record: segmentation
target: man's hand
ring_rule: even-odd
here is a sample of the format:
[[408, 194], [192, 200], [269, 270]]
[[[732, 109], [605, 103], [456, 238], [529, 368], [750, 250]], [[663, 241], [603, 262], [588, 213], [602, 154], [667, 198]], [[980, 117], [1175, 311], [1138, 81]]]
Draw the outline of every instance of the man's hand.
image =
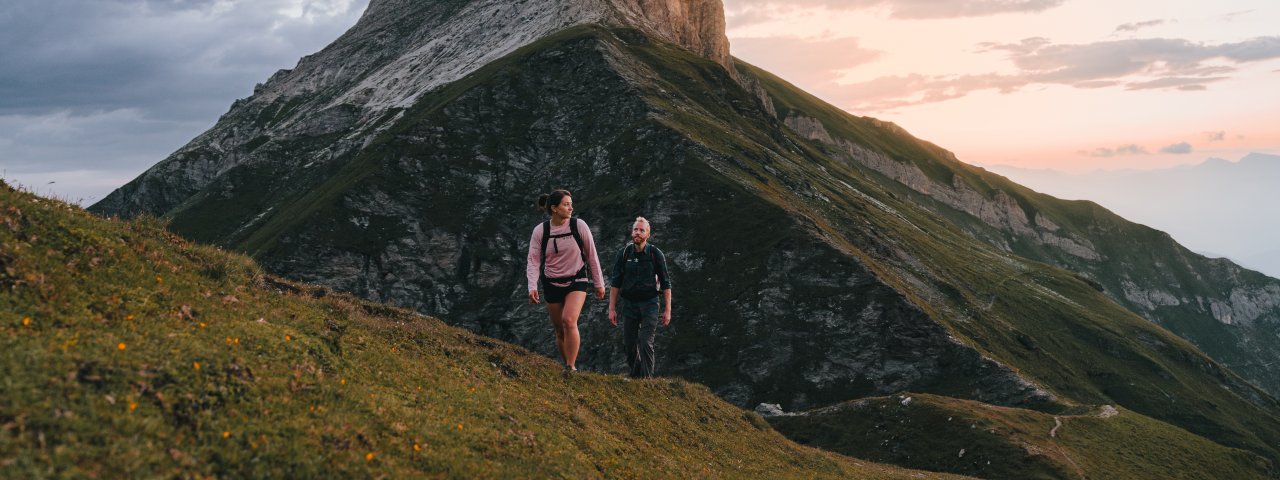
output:
[[598, 299], [603, 300], [605, 297], [605, 289], [602, 287], [596, 287], [595, 290], [596, 295]]
[[529, 292], [529, 298], [530, 304], [538, 304], [539, 302], [539, 294], [537, 290], [533, 290]]
[[608, 318], [610, 322], [614, 327], [618, 326], [617, 313], [615, 309], [615, 305], [610, 305], [608, 309]]
[[663, 311], [661, 317], [661, 321], [660, 325], [665, 328], [669, 326], [671, 319], [671, 310], [667, 309]]

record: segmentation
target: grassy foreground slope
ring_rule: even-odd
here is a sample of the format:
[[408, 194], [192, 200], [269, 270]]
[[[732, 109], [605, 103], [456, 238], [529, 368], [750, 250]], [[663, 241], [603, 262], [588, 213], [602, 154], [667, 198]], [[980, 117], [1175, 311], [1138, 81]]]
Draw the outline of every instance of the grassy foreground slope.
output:
[[371, 477], [407, 478], [412, 476], [597, 478], [764, 477], [922, 478], [936, 475], [866, 463], [792, 443], [774, 431], [761, 418], [722, 401], [704, 387], [673, 380], [629, 381], [589, 373], [565, 382], [553, 360], [446, 325], [431, 318], [267, 276], [247, 257], [184, 241], [146, 217], [128, 222], [98, 219], [67, 203], [40, 198], [0, 184], [0, 327], [6, 346], [0, 350], [0, 477], [87, 476]]
[[861, 399], [792, 416], [771, 417], [769, 421], [780, 431], [801, 443], [880, 462], [973, 475], [984, 478], [1057, 479], [1097, 478], [1230, 479], [1268, 479], [1270, 462], [1251, 452], [1222, 446], [1178, 428], [1122, 408], [1104, 407], [1054, 415], [1026, 409], [1009, 408], [926, 394], [905, 394], [896, 396]]

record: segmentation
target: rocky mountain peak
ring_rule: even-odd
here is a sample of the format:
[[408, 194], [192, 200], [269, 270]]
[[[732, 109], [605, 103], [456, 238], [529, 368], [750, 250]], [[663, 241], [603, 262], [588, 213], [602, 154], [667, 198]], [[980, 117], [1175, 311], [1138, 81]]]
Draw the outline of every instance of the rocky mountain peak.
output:
[[373, 0], [356, 26], [323, 51], [303, 59], [295, 69], [281, 72], [255, 91], [254, 101], [272, 102], [279, 98], [327, 91], [333, 94], [326, 106], [355, 105], [374, 111], [411, 106], [420, 95], [462, 78], [489, 63], [554, 32], [581, 24], [632, 27], [682, 46], [725, 67], [733, 76], [722, 1], [718, 0], [444, 0], [425, 2], [413, 0]]
[[725, 33], [726, 25], [722, 0], [605, 0], [614, 6], [628, 23], [641, 27], [685, 47], [726, 67], [731, 73], [735, 71], [731, 66], [730, 59], [729, 43]]

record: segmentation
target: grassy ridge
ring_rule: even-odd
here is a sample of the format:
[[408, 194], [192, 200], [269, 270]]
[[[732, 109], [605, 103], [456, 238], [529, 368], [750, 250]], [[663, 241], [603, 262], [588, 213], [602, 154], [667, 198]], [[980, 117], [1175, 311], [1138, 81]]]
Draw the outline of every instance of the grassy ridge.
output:
[[[888, 190], [901, 184], [860, 171], [853, 164], [826, 163], [827, 171], [893, 208], [902, 217], [861, 210], [846, 199], [836, 200], [838, 188], [830, 187], [832, 202], [808, 202], [809, 211], [838, 210], [827, 218], [871, 217], [870, 224], [924, 267], [905, 274], [928, 276], [937, 293], [916, 287], [934, 317], [967, 343], [1012, 366], [1072, 404], [1113, 403], [1227, 445], [1251, 450], [1273, 460], [1280, 459], [1280, 419], [1275, 400], [1204, 355], [1192, 344], [1125, 309], [1079, 275], [1063, 269], [1018, 258], [981, 243], [941, 216], [931, 214], [910, 196]], [[947, 159], [944, 151], [915, 139], [890, 124], [846, 114], [767, 73], [744, 65], [741, 71], [757, 77], [770, 94], [782, 116], [793, 109], [821, 120], [834, 137], [850, 138], [901, 161], [929, 161], [936, 165], [955, 166], [954, 174], [976, 182], [974, 188], [983, 193], [978, 170]], [[836, 226], [856, 246], [858, 221]], [[1135, 245], [1152, 244], [1155, 239], [1142, 237]], [[1063, 207], [1087, 208], [1088, 203], [1069, 203]]]
[[921, 473], [865, 463], [790, 443], [755, 415], [721, 401], [704, 387], [671, 380], [623, 382], [620, 378], [586, 374], [566, 383], [553, 361], [409, 312], [266, 276], [246, 257], [183, 241], [147, 217], [126, 222], [97, 219], [71, 205], [0, 187], [0, 329], [7, 343], [0, 356], [6, 394], [0, 398], [0, 477], [121, 475], [145, 476], [404, 477], [425, 474], [452, 477], [820, 477], [903, 478]]
[[[1118, 303], [1153, 320], [1165, 328], [1193, 342], [1208, 355], [1274, 395], [1280, 388], [1280, 375], [1270, 368], [1280, 350], [1275, 319], [1280, 311], [1263, 306], [1257, 320], [1227, 325], [1216, 319], [1208, 304], [1215, 301], [1231, 305], [1233, 298], [1276, 285], [1276, 281], [1225, 261], [1206, 258], [1184, 248], [1163, 232], [1126, 220], [1091, 201], [1068, 201], [1041, 194], [981, 168], [962, 163], [944, 149], [917, 138], [891, 123], [849, 114], [756, 67], [739, 62], [739, 70], [765, 84], [781, 118], [799, 116], [815, 118], [835, 139], [850, 141], [871, 148], [903, 164], [916, 166], [929, 178], [945, 186], [963, 184], [991, 199], [997, 191], [1005, 193], [1017, 203], [1029, 220], [1041, 217], [1061, 227], [1059, 234], [1086, 240], [1101, 258], [1093, 260], [1073, 256], [1060, 249], [994, 228], [969, 214], [957, 212], [930, 197], [898, 184], [897, 193], [944, 215], [952, 222], [992, 245], [1006, 245], [1015, 254], [1082, 273], [1102, 288]], [[1154, 308], [1131, 295], [1130, 290], [1163, 292], [1179, 299], [1177, 303]], [[883, 185], [898, 183], [886, 178]]]
[[1061, 479], [1090, 478], [1233, 479], [1267, 478], [1269, 461], [1247, 451], [1223, 447], [1185, 431], [1124, 409], [1096, 409], [1057, 416], [1030, 410], [1000, 407], [926, 394], [905, 394], [898, 396], [863, 399], [799, 415], [770, 417], [770, 423], [796, 441], [855, 456], [901, 465], [967, 474], [987, 478]]

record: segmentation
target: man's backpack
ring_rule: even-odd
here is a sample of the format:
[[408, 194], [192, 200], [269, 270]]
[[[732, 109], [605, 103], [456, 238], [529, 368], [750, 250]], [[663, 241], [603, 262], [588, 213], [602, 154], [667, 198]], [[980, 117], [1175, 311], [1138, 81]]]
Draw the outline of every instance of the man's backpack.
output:
[[[587, 274], [587, 259], [583, 241], [578, 231], [578, 224], [579, 220], [576, 216], [569, 219], [569, 233], [566, 234], [550, 235], [551, 224], [550, 220], [544, 221], [543, 225], [543, 234], [541, 243], [540, 258], [540, 279], [547, 283], [552, 282], [561, 283], [571, 281], [575, 279], [583, 277]], [[572, 236], [579, 248], [583, 261], [583, 267], [576, 273], [567, 277], [547, 277], [545, 272], [546, 256], [546, 250], [551, 239], [554, 238], [562, 238], [566, 236]], [[558, 254], [558, 246], [554, 247], [556, 248]]]

